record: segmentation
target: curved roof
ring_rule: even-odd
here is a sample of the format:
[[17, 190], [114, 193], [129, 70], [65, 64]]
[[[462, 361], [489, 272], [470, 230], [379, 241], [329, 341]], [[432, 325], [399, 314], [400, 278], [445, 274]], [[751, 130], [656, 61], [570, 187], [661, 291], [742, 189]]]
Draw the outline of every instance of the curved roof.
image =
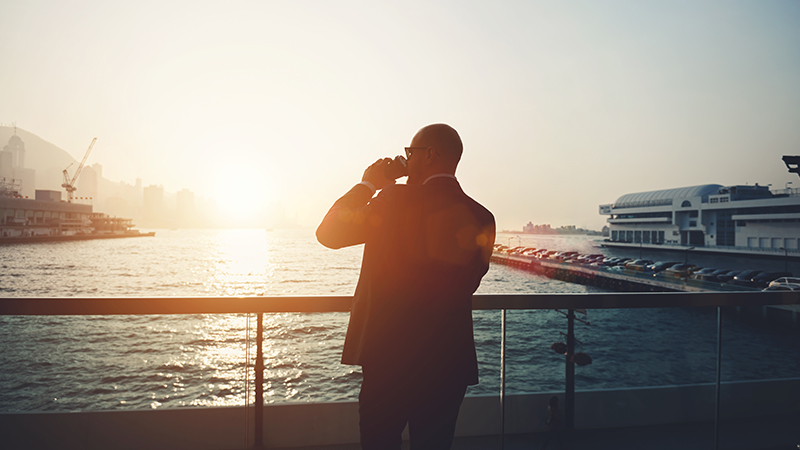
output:
[[679, 198], [699, 197], [716, 194], [722, 186], [717, 184], [708, 184], [704, 185], [686, 187], [637, 193], [623, 195], [617, 199], [614, 205], [629, 203], [651, 202], [661, 200], [669, 200]]

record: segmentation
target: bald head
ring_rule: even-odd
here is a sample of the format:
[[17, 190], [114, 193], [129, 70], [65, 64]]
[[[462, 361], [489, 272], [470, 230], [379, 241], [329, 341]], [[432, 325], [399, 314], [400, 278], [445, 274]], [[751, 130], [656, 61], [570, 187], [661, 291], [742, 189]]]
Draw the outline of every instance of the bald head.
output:
[[438, 157], [438, 164], [440, 169], [448, 173], [454, 173], [462, 155], [463, 147], [460, 137], [455, 129], [448, 125], [444, 124], [433, 124], [421, 128], [416, 134], [412, 140], [411, 147], [432, 147]]

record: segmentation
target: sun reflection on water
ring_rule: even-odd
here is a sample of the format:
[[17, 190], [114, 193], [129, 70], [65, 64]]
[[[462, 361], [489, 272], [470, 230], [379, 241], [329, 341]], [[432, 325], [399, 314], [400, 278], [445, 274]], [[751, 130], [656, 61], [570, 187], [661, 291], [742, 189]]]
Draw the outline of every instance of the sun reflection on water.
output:
[[266, 291], [265, 286], [274, 275], [275, 269], [273, 242], [270, 242], [269, 234], [259, 229], [222, 230], [215, 247], [209, 257], [215, 262], [212, 269], [213, 276], [208, 282], [207, 287], [224, 295], [264, 295]]

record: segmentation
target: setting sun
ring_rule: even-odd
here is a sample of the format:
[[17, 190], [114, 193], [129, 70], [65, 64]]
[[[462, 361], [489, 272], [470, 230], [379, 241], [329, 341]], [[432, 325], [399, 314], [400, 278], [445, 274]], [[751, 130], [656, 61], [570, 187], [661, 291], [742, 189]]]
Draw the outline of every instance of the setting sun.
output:
[[214, 187], [211, 196], [216, 205], [216, 209], [219, 213], [218, 222], [224, 225], [236, 227], [253, 227], [262, 226], [269, 218], [265, 217], [267, 207], [273, 200], [269, 180], [265, 179], [265, 174], [256, 167], [245, 164], [229, 164], [221, 167], [217, 170], [210, 184]]

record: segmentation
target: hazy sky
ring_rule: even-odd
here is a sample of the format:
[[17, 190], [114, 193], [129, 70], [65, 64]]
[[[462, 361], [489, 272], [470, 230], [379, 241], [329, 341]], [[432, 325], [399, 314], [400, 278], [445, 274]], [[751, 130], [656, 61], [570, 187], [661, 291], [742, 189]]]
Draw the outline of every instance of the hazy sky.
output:
[[800, 185], [800, 178], [787, 172], [780, 156], [800, 153], [800, 1], [541, 1], [500, 2], [200, 1], [0, 1], [0, 123], [13, 123], [63, 148], [79, 159], [94, 136], [99, 138], [88, 163], [102, 163], [106, 178], [133, 183], [136, 176], [173, 192], [185, 188], [240, 209], [280, 201], [306, 225], [316, 225], [334, 200], [359, 180], [365, 167], [379, 157], [399, 155], [419, 128], [433, 122], [448, 122], [460, 132], [466, 149], [457, 174], [465, 190], [495, 213], [499, 228], [519, 229], [527, 222], [600, 228], [604, 223], [597, 206], [629, 193], [710, 183]]

